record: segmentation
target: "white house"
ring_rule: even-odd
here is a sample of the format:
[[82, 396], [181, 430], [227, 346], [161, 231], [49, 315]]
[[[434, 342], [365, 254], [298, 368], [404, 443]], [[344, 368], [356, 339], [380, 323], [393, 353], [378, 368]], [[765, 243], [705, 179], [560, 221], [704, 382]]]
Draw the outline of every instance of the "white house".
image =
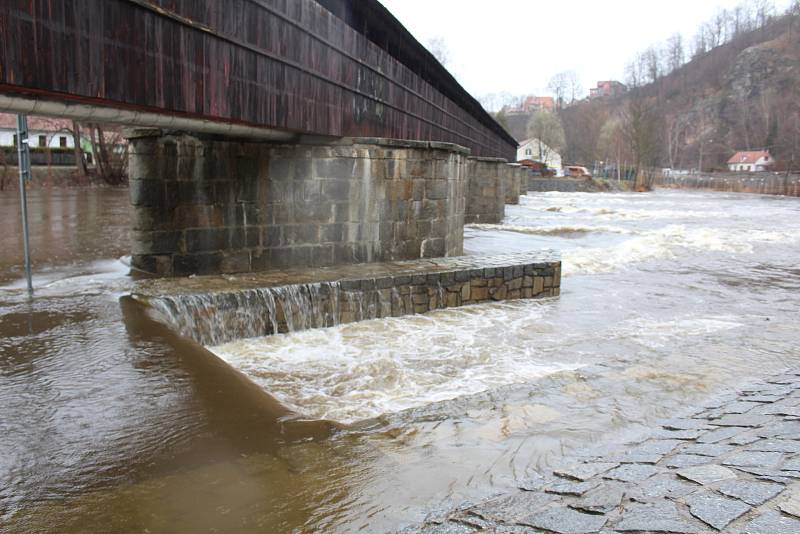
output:
[[530, 138], [521, 142], [517, 151], [517, 161], [528, 160], [538, 161], [545, 164], [549, 168], [555, 171], [558, 175], [562, 175], [562, 159], [560, 154], [539, 140], [534, 138]]
[[[74, 148], [74, 141], [71, 131], [71, 121], [63, 119], [56, 119], [28, 116], [29, 143], [31, 148]], [[16, 115], [0, 113], [0, 146], [16, 146]]]
[[737, 172], [758, 172], [768, 170], [775, 162], [768, 150], [762, 150], [760, 151], [742, 151], [738, 152], [728, 160], [728, 166], [730, 171]]

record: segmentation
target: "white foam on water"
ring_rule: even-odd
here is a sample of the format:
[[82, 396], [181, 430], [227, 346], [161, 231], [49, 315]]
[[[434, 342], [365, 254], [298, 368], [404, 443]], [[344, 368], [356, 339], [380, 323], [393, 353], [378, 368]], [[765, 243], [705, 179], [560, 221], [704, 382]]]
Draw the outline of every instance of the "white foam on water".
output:
[[612, 329], [611, 336], [623, 340], [632, 340], [651, 349], [660, 349], [679, 339], [709, 335], [739, 328], [745, 326], [741, 317], [730, 315], [707, 315], [705, 316], [695, 316], [677, 317], [668, 321], [645, 318], [636, 318], [627, 320]]
[[538, 349], [534, 341], [537, 330], [541, 329], [546, 307], [539, 303], [519, 301], [514, 303], [473, 306], [439, 311], [424, 315], [373, 320], [319, 330], [241, 340], [210, 348], [221, 358], [250, 377], [289, 406], [305, 416], [350, 422], [489, 390], [504, 385], [528, 382], [557, 371], [581, 367], [579, 362], [553, 362]]
[[556, 235], [573, 234], [606, 233], [631, 234], [634, 232], [621, 227], [597, 225], [587, 225], [579, 224], [544, 226], [531, 226], [511, 224], [471, 224], [470, 227], [480, 230], [497, 230], [536, 235]]
[[697, 250], [738, 254], [753, 254], [755, 244], [797, 242], [798, 234], [794, 232], [722, 228], [688, 227], [684, 225], [669, 225], [665, 227], [643, 233], [611, 247], [593, 248], [587, 247], [565, 251], [562, 256], [563, 266], [562, 271], [565, 276], [580, 274], [594, 274], [612, 272], [636, 264], [659, 259], [672, 259]]

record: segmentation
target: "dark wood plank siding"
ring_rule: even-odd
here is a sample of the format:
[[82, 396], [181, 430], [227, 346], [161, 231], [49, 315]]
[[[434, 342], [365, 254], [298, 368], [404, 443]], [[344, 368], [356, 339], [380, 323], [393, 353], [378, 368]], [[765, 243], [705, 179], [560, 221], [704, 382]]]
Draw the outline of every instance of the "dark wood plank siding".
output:
[[296, 132], [340, 136], [369, 136], [442, 141], [468, 146], [475, 155], [514, 158], [516, 145], [510, 137], [469, 104], [470, 97], [449, 92], [466, 105], [459, 105], [404, 63], [313, 0], [65, 0], [3, 0], [0, 10], [0, 90], [38, 93], [68, 99], [157, 111], [162, 110], [217, 120], [239, 122]]

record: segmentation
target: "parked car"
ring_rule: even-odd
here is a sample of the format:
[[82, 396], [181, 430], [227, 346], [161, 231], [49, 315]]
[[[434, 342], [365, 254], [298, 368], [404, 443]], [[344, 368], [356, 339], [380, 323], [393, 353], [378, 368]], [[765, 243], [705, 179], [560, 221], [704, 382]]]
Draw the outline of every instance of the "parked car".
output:
[[586, 167], [578, 166], [564, 166], [565, 176], [577, 178], [591, 178], [592, 176]]

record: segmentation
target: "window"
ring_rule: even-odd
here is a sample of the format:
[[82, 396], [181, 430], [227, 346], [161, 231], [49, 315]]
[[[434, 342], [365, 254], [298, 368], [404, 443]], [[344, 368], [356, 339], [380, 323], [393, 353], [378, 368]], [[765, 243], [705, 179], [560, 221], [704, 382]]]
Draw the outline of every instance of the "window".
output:
[[59, 136], [59, 146], [62, 148], [67, 148], [67, 137], [65, 136]]
[[46, 147], [47, 145], [47, 140], [46, 135], [39, 135], [38, 138], [38, 146], [41, 147]]
[[13, 134], [13, 146], [17, 146], [18, 141], [17, 136], [16, 134]]
[[532, 150], [529, 148], [528, 147], [525, 151], [525, 154], [528, 155], [532, 155]]

